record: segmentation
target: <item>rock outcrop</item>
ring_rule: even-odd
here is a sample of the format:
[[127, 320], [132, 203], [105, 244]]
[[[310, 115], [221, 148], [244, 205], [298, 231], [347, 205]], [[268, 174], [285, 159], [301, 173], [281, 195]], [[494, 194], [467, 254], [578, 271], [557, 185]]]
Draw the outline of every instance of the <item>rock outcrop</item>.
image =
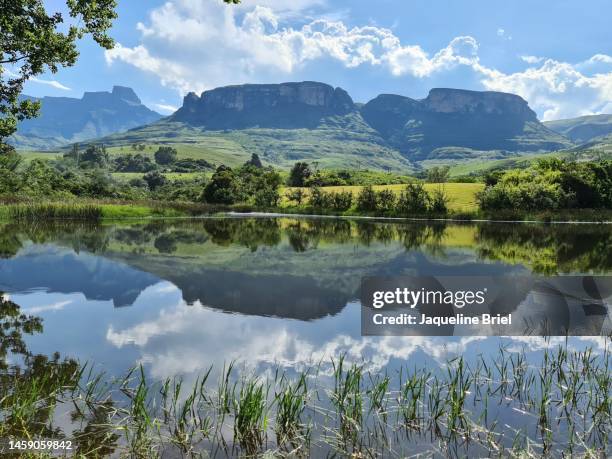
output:
[[560, 149], [572, 145], [565, 138], [552, 131], [539, 122], [535, 112], [531, 110], [525, 100], [514, 94], [487, 91], [483, 92], [454, 89], [438, 88], [431, 90], [427, 98], [420, 100], [394, 95], [380, 95], [363, 106], [361, 112], [367, 123], [374, 128], [393, 146], [412, 158], [425, 159], [438, 149], [456, 148], [483, 151], [495, 150], [506, 151], [540, 151]]
[[315, 128], [322, 118], [335, 115], [344, 115], [356, 109], [355, 105], [346, 91], [326, 84], [314, 82], [300, 82], [298, 83], [266, 84], [252, 84], [222, 87], [203, 92], [199, 98], [194, 92], [185, 96], [183, 106], [170, 118], [175, 121], [182, 121], [212, 129], [238, 129], [258, 127], [275, 128]]

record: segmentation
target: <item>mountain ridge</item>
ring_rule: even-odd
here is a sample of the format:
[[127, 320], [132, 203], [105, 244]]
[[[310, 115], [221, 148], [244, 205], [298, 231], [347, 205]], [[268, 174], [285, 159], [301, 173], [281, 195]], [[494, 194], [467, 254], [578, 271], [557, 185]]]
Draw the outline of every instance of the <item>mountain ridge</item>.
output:
[[76, 142], [91, 140], [139, 126], [148, 124], [161, 119], [162, 115], [144, 106], [132, 88], [116, 85], [109, 91], [84, 92], [81, 98], [47, 96], [40, 98], [29, 96], [22, 96], [22, 98], [41, 102], [41, 109], [38, 117], [20, 122], [16, 133], [9, 138], [9, 142], [18, 148], [52, 149]]

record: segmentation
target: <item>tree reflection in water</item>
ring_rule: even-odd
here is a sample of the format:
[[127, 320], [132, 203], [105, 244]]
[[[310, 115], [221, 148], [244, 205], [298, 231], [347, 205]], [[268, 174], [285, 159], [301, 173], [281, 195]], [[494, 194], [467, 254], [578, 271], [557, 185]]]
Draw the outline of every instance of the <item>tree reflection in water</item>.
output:
[[103, 404], [92, 405], [84, 412], [75, 402], [71, 417], [72, 421], [76, 423], [77, 429], [68, 435], [54, 423], [54, 415], [60, 405], [67, 406], [78, 389], [81, 377], [84, 370], [76, 360], [62, 357], [56, 352], [49, 356], [34, 354], [27, 347], [24, 336], [43, 332], [42, 320], [38, 317], [21, 313], [21, 308], [0, 291], [0, 438], [19, 440], [64, 439], [68, 437], [76, 443], [73, 451], [78, 455], [92, 456], [96, 457], [111, 454], [115, 449], [118, 436], [108, 428], [109, 414], [113, 408], [113, 402], [109, 399]]

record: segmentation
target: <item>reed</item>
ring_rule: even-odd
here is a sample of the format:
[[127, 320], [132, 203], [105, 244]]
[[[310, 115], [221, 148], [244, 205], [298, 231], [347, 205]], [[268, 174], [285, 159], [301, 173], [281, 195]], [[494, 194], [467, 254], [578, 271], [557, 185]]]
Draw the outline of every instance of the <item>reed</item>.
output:
[[[450, 360], [439, 371], [402, 368], [396, 375], [372, 373], [343, 356], [330, 362], [329, 373], [314, 369], [290, 378], [278, 368], [271, 378], [237, 369], [234, 361], [220, 369], [216, 383], [212, 366], [189, 385], [181, 377], [150, 382], [142, 365], [134, 368], [118, 381], [94, 370], [92, 366], [72, 366], [66, 371], [51, 370], [27, 375], [16, 371], [0, 370], [0, 435], [31, 439], [58, 433], [53, 418], [59, 404], [73, 406], [72, 419], [87, 423], [84, 428], [74, 430], [74, 439], [79, 444], [78, 456], [97, 457], [113, 453], [120, 457], [197, 456], [232, 456], [257, 457], [266, 454], [284, 457], [309, 456], [404, 457], [416, 448], [428, 455], [510, 457], [566, 456], [571, 457], [605, 457], [610, 454], [610, 432], [612, 428], [612, 386], [608, 338], [602, 351], [573, 351], [564, 346], [553, 351], [545, 349], [539, 363], [528, 362], [526, 352], [501, 349], [493, 360], [482, 356], [470, 364], [462, 357]], [[502, 412], [514, 413], [512, 424], [499, 418]]]

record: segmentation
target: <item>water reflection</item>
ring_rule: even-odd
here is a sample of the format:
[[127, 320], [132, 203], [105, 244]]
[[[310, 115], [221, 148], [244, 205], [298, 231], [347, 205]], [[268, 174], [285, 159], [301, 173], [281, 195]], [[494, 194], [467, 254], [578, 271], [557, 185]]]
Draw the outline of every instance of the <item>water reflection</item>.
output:
[[[5, 225], [0, 230], [0, 287], [24, 308], [43, 315], [48, 325], [44, 334], [30, 341], [38, 349], [68, 349], [81, 359], [106, 363], [120, 372], [138, 360], [149, 362], [152, 373], [163, 377], [178, 371], [193, 372], [213, 362], [242, 357], [257, 366], [275, 361], [306, 365], [310, 360], [343, 352], [361, 356], [378, 369], [422, 351], [424, 360], [440, 355], [434, 348], [454, 348], [461, 353], [474, 341], [440, 338], [360, 338], [358, 300], [361, 277], [377, 275], [505, 275], [530, 273], [606, 273], [611, 270], [612, 260], [607, 248], [611, 237], [606, 225], [539, 225], [388, 223], [361, 220], [262, 218], [227, 218], [180, 221], [154, 221], [115, 225], [92, 225], [61, 223], [29, 226]], [[132, 306], [115, 315], [112, 310], [120, 306]]]
[[[446, 361], [460, 355], [474, 362], [480, 354], [497, 353], [500, 346], [511, 352], [526, 348], [528, 358], [535, 362], [543, 349], [565, 343], [564, 338], [404, 337], [360, 337], [359, 292], [361, 277], [395, 275], [500, 275], [570, 273], [609, 273], [612, 269], [609, 227], [602, 225], [536, 225], [389, 223], [327, 219], [228, 218], [181, 221], [155, 221], [110, 225], [92, 225], [69, 223], [23, 226], [8, 224], [0, 225], [0, 291], [5, 291], [0, 311], [0, 392], [7, 392], [9, 381], [54, 372], [67, 387], [74, 383], [82, 362], [90, 362], [108, 375], [119, 376], [135, 364], [142, 363], [148, 377], [158, 380], [183, 374], [187, 386], [211, 366], [218, 372], [226, 362], [237, 360], [262, 375], [279, 365], [290, 374], [318, 365], [323, 376], [331, 373], [330, 358], [345, 355], [347, 362], [362, 362], [368, 371], [392, 373], [403, 366], [443, 371]], [[102, 427], [114, 407], [99, 403], [94, 411], [66, 413], [82, 454], [104, 444], [103, 454], [113, 454], [118, 439]], [[604, 338], [570, 338], [569, 349], [593, 345], [601, 351]], [[50, 411], [42, 410], [35, 420], [46, 429], [60, 429], [46, 421]]]

